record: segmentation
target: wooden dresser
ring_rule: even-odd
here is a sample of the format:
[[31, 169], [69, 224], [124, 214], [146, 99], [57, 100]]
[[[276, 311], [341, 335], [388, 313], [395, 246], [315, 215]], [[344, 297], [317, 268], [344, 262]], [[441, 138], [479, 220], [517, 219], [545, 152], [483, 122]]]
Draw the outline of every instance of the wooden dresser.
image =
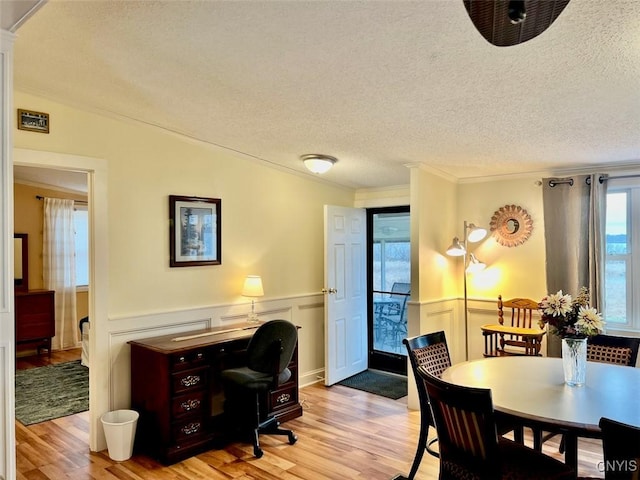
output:
[[[243, 366], [248, 343], [256, 328], [243, 324], [180, 334], [130, 341], [131, 351], [131, 408], [139, 412], [135, 445], [135, 449], [155, 457], [164, 464], [171, 464], [212, 448], [222, 447], [225, 442], [223, 419], [223, 408], [224, 396], [220, 379], [221, 370]], [[299, 402], [298, 383], [298, 355], [297, 346], [289, 367], [292, 372], [291, 379], [276, 390], [269, 393], [266, 399], [267, 411], [283, 422], [302, 415], [302, 408]], [[173, 339], [195, 336], [179, 341]]]
[[15, 330], [16, 344], [25, 344], [30, 343], [37, 344], [38, 354], [43, 347], [48, 349], [49, 357], [51, 354], [51, 339], [55, 334], [55, 308], [54, 291], [50, 290], [31, 290], [27, 291], [15, 291]]

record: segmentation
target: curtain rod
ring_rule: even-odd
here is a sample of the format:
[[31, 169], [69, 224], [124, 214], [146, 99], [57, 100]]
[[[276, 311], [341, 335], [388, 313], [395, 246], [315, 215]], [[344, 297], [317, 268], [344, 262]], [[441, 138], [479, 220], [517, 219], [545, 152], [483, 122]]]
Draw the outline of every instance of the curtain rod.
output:
[[[74, 202], [75, 204], [86, 205], [88, 206], [88, 202], [84, 201], [74, 200]], [[45, 198], [44, 196], [36, 195], [35, 198], [39, 200], [43, 200]]]
[[[608, 180], [617, 179], [636, 178], [640, 177], [640, 174], [629, 174], [631, 175], [609, 176], [599, 176], [599, 182], [602, 183]], [[573, 186], [574, 182], [573, 178], [566, 178], [568, 179], [553, 180], [549, 180], [548, 184], [551, 188], [561, 184], [567, 184]], [[589, 185], [591, 184], [591, 178], [587, 177], [585, 180], [586, 184]]]

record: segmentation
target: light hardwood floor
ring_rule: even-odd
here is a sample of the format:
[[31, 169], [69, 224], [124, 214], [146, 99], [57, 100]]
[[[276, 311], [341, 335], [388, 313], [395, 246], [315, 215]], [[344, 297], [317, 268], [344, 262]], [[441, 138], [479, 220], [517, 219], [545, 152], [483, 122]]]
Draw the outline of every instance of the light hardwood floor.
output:
[[[288, 445], [284, 437], [260, 437], [265, 454], [262, 459], [255, 459], [249, 444], [231, 444], [223, 450], [213, 450], [171, 466], [164, 466], [145, 456], [135, 454], [129, 461], [111, 462], [106, 451], [90, 452], [88, 446], [88, 412], [70, 416], [26, 427], [16, 422], [18, 480], [60, 480], [65, 479], [138, 480], [253, 479], [316, 480], [345, 479], [380, 480], [389, 479], [399, 472], [407, 474], [413, 459], [419, 428], [419, 412], [407, 411], [406, 398], [396, 401], [341, 386], [326, 387], [318, 384], [301, 389], [304, 416], [284, 424], [296, 432], [299, 439], [295, 446]], [[579, 472], [582, 476], [602, 477], [597, 468], [597, 463], [602, 460], [600, 441], [580, 439]], [[435, 479], [438, 474], [438, 460], [425, 453], [417, 479]], [[544, 452], [560, 459], [557, 437], [544, 445]], [[26, 366], [49, 360], [23, 360], [20, 365]]]

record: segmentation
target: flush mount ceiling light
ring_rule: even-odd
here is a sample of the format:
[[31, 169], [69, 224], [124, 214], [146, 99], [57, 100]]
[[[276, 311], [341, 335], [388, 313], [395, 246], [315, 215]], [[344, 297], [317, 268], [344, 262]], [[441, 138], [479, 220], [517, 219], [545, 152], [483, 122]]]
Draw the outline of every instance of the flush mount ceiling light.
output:
[[300, 157], [307, 169], [316, 174], [322, 174], [326, 172], [337, 162], [336, 158], [331, 156], [320, 154], [307, 154]]

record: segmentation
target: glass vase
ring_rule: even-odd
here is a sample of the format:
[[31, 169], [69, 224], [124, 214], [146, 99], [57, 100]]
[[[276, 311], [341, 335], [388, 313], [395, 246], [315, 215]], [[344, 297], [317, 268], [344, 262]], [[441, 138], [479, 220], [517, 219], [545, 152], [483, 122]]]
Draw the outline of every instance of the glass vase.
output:
[[562, 356], [565, 384], [574, 387], [584, 386], [586, 378], [586, 368], [587, 338], [562, 338]]

